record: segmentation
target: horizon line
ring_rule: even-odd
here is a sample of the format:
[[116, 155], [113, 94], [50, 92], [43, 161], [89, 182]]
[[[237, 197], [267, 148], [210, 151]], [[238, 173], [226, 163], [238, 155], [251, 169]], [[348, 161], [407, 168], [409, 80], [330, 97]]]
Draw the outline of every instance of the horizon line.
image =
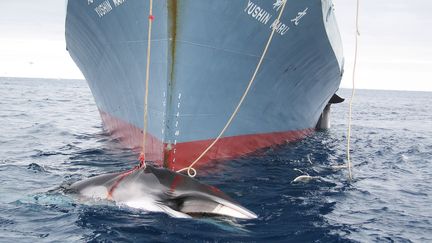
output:
[[[31, 77], [25, 76], [27, 77], [15, 76], [16, 77], [8, 76], [0, 76], [0, 79], [33, 79], [52, 80], [62, 80], [81, 81], [88, 81], [84, 78], [64, 78], [46, 77]], [[418, 90], [414, 89], [410, 90], [404, 89], [390, 89], [370, 88], [356, 88], [356, 90], [360, 90], [377, 91], [391, 91], [410, 92], [432, 92], [432, 90]], [[353, 88], [349, 87], [340, 86], [339, 89], [351, 90]]]

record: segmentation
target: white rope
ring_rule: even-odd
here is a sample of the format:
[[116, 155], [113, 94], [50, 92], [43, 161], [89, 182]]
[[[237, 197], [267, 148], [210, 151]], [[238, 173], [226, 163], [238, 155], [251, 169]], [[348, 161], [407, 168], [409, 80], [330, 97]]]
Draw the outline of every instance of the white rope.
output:
[[150, 70], [151, 48], [151, 43], [152, 27], [153, 17], [152, 13], [153, 7], [153, 0], [150, 0], [149, 9], [149, 16], [148, 35], [147, 56], [145, 84], [144, 108], [144, 118], [143, 135], [142, 156], [142, 160], [143, 159], [142, 163], [145, 167], [145, 156], [146, 144], [146, 140], [148, 117], [148, 102], [149, 84]]
[[352, 77], [352, 92], [349, 104], [349, 116], [348, 121], [347, 142], [347, 166], [349, 174], [349, 179], [352, 180], [352, 166], [350, 152], [351, 137], [352, 115], [352, 107], [356, 89], [355, 85], [356, 71], [358, 55], [358, 38], [360, 34], [359, 31], [359, 12], [360, 0], [357, 0], [356, 13], [356, 24], [355, 45], [355, 50], [354, 63]]
[[[196, 163], [216, 144], [223, 135], [230, 125], [237, 114], [252, 85], [261, 66], [270, 45], [272, 41], [274, 34], [276, 30], [276, 25], [274, 25], [271, 33], [265, 47], [260, 59], [252, 76], [247, 87], [244, 92], [238, 104], [230, 117], [224, 127], [214, 141], [203, 151], [199, 157], [192, 162], [189, 166], [179, 170], [176, 172], [181, 172], [186, 171], [190, 177], [196, 177], [197, 173], [196, 169], [193, 168]], [[280, 11], [276, 23], [280, 23], [280, 19], [284, 11], [286, 4], [286, 0], [284, 0]]]

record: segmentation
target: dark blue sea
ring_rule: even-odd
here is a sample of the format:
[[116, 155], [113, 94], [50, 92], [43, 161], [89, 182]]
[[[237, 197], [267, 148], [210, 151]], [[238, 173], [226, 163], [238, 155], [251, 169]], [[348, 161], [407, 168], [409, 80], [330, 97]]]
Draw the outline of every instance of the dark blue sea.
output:
[[[333, 168], [346, 162], [347, 102], [332, 108], [332, 128], [324, 132], [318, 132], [301, 141], [261, 151], [247, 157], [233, 160], [207, 169], [214, 173], [199, 176], [199, 180], [217, 187], [260, 216], [255, 220], [178, 219], [159, 213], [152, 213], [116, 206], [110, 203], [82, 204], [60, 190], [60, 186], [103, 173], [126, 170], [136, 165], [136, 155], [125, 149], [105, 132], [92, 96], [85, 80], [50, 80], [1, 78], [0, 86], [0, 242], [295, 242], [432, 242], [432, 93], [418, 92], [374, 91], [359, 90], [354, 103], [352, 138], [353, 181], [348, 181], [346, 170]], [[295, 178], [306, 173], [316, 178], [306, 183], [292, 183]], [[340, 90], [340, 96], [349, 97], [349, 90]]]

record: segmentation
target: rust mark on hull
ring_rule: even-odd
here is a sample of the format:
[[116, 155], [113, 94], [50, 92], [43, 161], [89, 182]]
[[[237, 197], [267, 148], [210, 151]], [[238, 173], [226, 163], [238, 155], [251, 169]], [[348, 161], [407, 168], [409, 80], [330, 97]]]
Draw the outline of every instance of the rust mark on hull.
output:
[[174, 80], [174, 69], [175, 65], [176, 49], [177, 27], [177, 19], [178, 11], [177, 0], [168, 0], [168, 24], [169, 24], [168, 28], [169, 34], [168, 32], [170, 43], [169, 42], [170, 48], [170, 77], [169, 75], [170, 80], [169, 81], [172, 87], [172, 83]]
[[[170, 128], [173, 119], [170, 114], [173, 114], [173, 98], [175, 95], [175, 74], [176, 52], [176, 44], [178, 24], [178, 6], [177, 0], [167, 0], [168, 20], [167, 22], [168, 26], [168, 48], [169, 52], [168, 59], [168, 73], [167, 77], [168, 81], [167, 86], [167, 90], [166, 105], [167, 103], [166, 112], [166, 125], [165, 129], [166, 131], [165, 136], [170, 137], [172, 132]], [[163, 167], [168, 168], [170, 163], [169, 161], [171, 158], [172, 149], [171, 144], [167, 144], [164, 146], [164, 150]], [[164, 141], [168, 142], [167, 137], [165, 137]]]

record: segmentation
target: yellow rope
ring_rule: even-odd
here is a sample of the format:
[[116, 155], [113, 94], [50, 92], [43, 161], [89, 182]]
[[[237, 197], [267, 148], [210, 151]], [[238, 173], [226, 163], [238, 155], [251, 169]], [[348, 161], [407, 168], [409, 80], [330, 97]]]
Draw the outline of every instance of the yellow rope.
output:
[[352, 77], [352, 92], [349, 104], [349, 117], [348, 121], [347, 142], [347, 166], [349, 174], [349, 179], [352, 180], [352, 168], [350, 154], [351, 135], [352, 117], [352, 106], [356, 88], [355, 85], [356, 70], [358, 54], [358, 36], [360, 35], [359, 30], [359, 9], [360, 3], [359, 5], [360, 0], [357, 0], [356, 13], [356, 24], [355, 45], [355, 50], [354, 63]]
[[[252, 77], [238, 104], [224, 127], [214, 141], [203, 151], [199, 157], [192, 162], [189, 166], [179, 170], [176, 172], [181, 172], [186, 171], [190, 177], [195, 177], [197, 173], [196, 169], [193, 168], [196, 163], [216, 144], [223, 135], [230, 125], [237, 114], [252, 85], [261, 66], [270, 45], [272, 41], [274, 34], [276, 30], [276, 24], [272, 29], [272, 31], [263, 52], [254, 72]], [[282, 15], [284, 11], [286, 4], [286, 0], [282, 2], [283, 4], [277, 19], [275, 23], [279, 23]]]
[[149, 11], [149, 15], [148, 36], [147, 54], [146, 73], [145, 86], [144, 107], [144, 116], [143, 137], [143, 141], [142, 152], [141, 154], [143, 159], [142, 164], [145, 165], [145, 159], [146, 141], [148, 113], [148, 96], [149, 84], [150, 68], [151, 46], [151, 41], [152, 27], [153, 17], [152, 13], [153, 9], [153, 0], [150, 0]]

